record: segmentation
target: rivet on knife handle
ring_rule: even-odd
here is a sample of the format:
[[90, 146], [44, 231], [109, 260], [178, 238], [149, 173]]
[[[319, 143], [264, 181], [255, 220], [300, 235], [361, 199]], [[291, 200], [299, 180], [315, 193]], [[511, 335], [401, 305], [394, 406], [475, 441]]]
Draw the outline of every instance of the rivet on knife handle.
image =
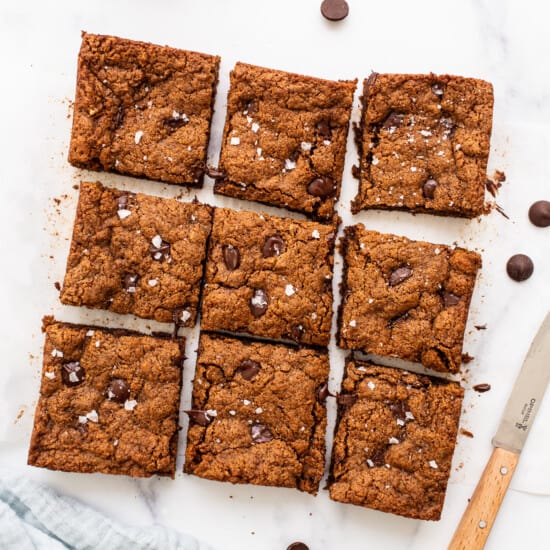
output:
[[494, 448], [490, 458], [451, 541], [448, 550], [479, 550], [483, 549], [509, 485], [519, 459], [519, 455], [500, 448]]

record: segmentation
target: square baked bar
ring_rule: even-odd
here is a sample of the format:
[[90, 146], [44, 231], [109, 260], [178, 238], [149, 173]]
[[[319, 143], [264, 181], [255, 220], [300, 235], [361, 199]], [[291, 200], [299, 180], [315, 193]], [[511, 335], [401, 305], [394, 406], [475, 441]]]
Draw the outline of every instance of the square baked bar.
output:
[[68, 161], [77, 167], [108, 171], [176, 184], [198, 187], [202, 185], [220, 58], [208, 55], [114, 37], [83, 33], [79, 57], [73, 125]]
[[378, 366], [348, 357], [341, 392], [338, 398], [338, 414], [333, 447], [331, 470], [328, 483], [331, 499], [417, 519], [440, 520], [455, 446], [463, 395], [463, 390], [458, 383], [414, 374], [397, 369]]
[[85, 473], [95, 472], [143, 477], [158, 475], [175, 477], [179, 408], [185, 340], [150, 336], [128, 331], [68, 324], [44, 318], [45, 341], [40, 396], [37, 404], [28, 460], [30, 465], [56, 470]]
[[216, 193], [295, 210], [318, 219], [331, 220], [340, 192], [347, 136], [356, 81], [330, 81], [244, 64], [238, 62], [232, 72], [218, 177], [215, 187]]
[[339, 347], [422, 363], [425, 367], [444, 372], [457, 373], [460, 367], [464, 333], [471, 299], [481, 258], [477, 253], [460, 248], [413, 241], [406, 238], [366, 230], [362, 224], [345, 228], [342, 249], [344, 260], [344, 273], [338, 330]]
[[199, 344], [198, 359], [194, 381], [192, 410], [188, 411], [190, 422], [186, 455], [185, 472], [213, 480], [295, 488], [315, 495], [324, 471], [327, 385], [329, 367], [327, 351], [290, 347], [283, 344], [268, 344], [202, 333]]
[[63, 304], [110, 310], [122, 314], [133, 314], [139, 317], [186, 326], [194, 326], [196, 319], [207, 239], [211, 228], [213, 207], [197, 203], [184, 203], [174, 199], [166, 199], [107, 188], [98, 183], [82, 183], [65, 277], [60, 297]]
[[368, 208], [395, 209], [471, 218], [481, 215], [484, 211], [484, 196], [492, 125], [493, 89], [491, 84], [482, 80], [454, 76], [385, 74], [374, 73], [364, 83], [362, 120], [356, 134], [360, 156], [359, 172], [359, 192], [352, 204], [352, 212]]
[[314, 222], [296, 220], [248, 212], [216, 208], [209, 246], [201, 312], [202, 330], [239, 332], [268, 338], [292, 340], [299, 343], [325, 346], [329, 343], [332, 314], [332, 282], [335, 227]]

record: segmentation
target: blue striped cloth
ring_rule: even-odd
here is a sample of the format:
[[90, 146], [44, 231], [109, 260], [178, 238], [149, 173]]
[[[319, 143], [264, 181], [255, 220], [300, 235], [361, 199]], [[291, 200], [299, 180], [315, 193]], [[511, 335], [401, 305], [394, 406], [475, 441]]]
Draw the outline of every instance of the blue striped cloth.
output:
[[19, 476], [0, 470], [0, 550], [64, 550], [69, 549], [92, 550], [212, 550], [211, 547], [190, 536], [156, 525], [145, 527], [131, 527], [120, 525], [74, 499], [57, 493], [50, 488]]

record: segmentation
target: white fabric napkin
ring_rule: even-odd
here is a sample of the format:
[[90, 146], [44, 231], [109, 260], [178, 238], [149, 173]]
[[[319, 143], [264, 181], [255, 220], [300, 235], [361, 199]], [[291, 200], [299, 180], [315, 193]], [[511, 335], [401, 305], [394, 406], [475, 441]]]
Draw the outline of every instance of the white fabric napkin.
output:
[[131, 527], [120, 525], [85, 505], [72, 498], [58, 494], [50, 488], [5, 470], [0, 470], [0, 548], [8, 550], [64, 550], [69, 549], [100, 550], [212, 550], [211, 547], [195, 538], [158, 525], [143, 527]]

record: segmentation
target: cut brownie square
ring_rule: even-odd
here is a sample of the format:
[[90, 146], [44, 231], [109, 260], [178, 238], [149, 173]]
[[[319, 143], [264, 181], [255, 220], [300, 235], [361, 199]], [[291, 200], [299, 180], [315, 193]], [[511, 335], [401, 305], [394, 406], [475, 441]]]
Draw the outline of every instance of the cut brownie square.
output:
[[352, 212], [368, 208], [405, 210], [471, 218], [481, 215], [484, 211], [484, 194], [492, 125], [493, 93], [492, 85], [482, 80], [454, 76], [382, 74], [373, 73], [364, 83], [362, 120], [357, 135], [360, 155], [359, 176], [359, 192], [352, 204]]
[[327, 385], [329, 366], [327, 351], [290, 347], [283, 344], [270, 344], [201, 333], [193, 392], [192, 410], [187, 411], [190, 418], [186, 455], [185, 472], [213, 480], [295, 488], [315, 495], [324, 471]]
[[219, 208], [215, 210], [207, 261], [201, 313], [201, 323], [204, 330], [240, 332], [275, 339], [289, 339], [300, 343], [326, 346], [330, 338], [332, 311], [332, 274], [335, 227], [318, 223]]
[[194, 202], [184, 203], [174, 199], [166, 199], [107, 188], [98, 183], [82, 183], [65, 278], [60, 297], [63, 304], [104, 309], [123, 314], [130, 313], [143, 318], [175, 323], [182, 326], [195, 325], [207, 241], [212, 221], [212, 207]]
[[338, 342], [340, 347], [419, 362], [434, 370], [455, 373], [460, 369], [463, 340], [469, 307], [481, 258], [477, 253], [455, 247], [412, 241], [407, 238], [367, 231], [362, 224], [345, 228], [345, 236], [342, 241], [342, 252], [344, 256], [344, 275], [339, 319]]
[[128, 331], [68, 324], [44, 318], [44, 329], [46, 333], [40, 395], [37, 405], [28, 459], [30, 465], [56, 470], [87, 473], [96, 472], [143, 477], [158, 475], [175, 477], [179, 408], [185, 340], [150, 336]]
[[69, 163], [82, 168], [109, 171], [171, 183], [198, 187], [202, 185], [220, 58], [213, 56], [114, 37], [83, 33], [79, 57], [73, 125], [69, 156]]
[[348, 357], [341, 393], [338, 397], [338, 414], [334, 440], [331, 469], [328, 484], [331, 499], [417, 519], [440, 520], [455, 446], [463, 395], [463, 390], [458, 383], [414, 374], [397, 369], [378, 366]]
[[239, 62], [232, 71], [223, 141], [215, 192], [225, 195], [295, 210], [318, 219], [331, 220], [334, 214], [334, 204], [339, 198], [350, 116], [356, 81], [330, 81], [244, 64]]

